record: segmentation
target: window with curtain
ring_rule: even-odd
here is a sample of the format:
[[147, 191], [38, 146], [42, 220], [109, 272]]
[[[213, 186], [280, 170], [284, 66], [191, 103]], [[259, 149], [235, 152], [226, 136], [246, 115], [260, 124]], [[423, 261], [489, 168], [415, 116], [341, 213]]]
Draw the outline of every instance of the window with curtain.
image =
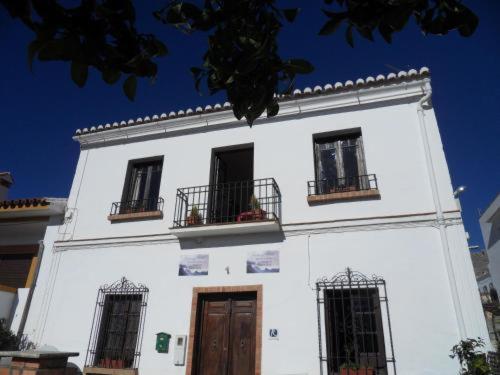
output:
[[151, 161], [131, 162], [129, 169], [129, 173], [124, 192], [120, 211], [123, 213], [146, 211], [153, 211], [157, 209], [163, 160], [157, 159]]
[[365, 162], [364, 158], [361, 132], [356, 132], [337, 136], [319, 137], [315, 139], [316, 186], [318, 190], [317, 194], [323, 194], [364, 189], [369, 183], [366, 174]]

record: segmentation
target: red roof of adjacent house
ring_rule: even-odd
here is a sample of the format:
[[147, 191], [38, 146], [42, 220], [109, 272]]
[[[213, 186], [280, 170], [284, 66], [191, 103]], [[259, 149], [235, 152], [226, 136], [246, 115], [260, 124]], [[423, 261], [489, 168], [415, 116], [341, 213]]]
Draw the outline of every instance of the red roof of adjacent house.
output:
[[18, 208], [26, 208], [46, 206], [50, 205], [50, 202], [45, 198], [28, 198], [26, 199], [19, 199], [0, 201], [0, 211], [3, 210]]

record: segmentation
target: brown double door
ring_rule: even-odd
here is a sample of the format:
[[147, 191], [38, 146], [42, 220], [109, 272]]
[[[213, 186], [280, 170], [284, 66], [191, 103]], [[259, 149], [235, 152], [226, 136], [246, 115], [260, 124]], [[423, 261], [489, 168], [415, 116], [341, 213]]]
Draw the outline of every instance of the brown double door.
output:
[[201, 296], [201, 307], [198, 312], [196, 352], [195, 370], [193, 374], [202, 375], [255, 375], [256, 316], [256, 293], [245, 293], [243, 294], [222, 294]]

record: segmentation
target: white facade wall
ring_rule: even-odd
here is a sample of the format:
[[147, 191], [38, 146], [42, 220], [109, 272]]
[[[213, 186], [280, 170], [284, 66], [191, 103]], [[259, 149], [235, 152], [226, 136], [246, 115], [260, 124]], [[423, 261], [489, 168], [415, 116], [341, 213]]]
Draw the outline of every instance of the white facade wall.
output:
[[[397, 85], [390, 101], [344, 106], [334, 94], [308, 113], [304, 108], [315, 105], [314, 99], [304, 100], [302, 110], [289, 115], [292, 104], [282, 106], [281, 115], [274, 119], [259, 122], [252, 127], [230, 120], [220, 120], [221, 125], [211, 127], [203, 116], [191, 120], [191, 127], [178, 131], [158, 131], [156, 135], [136, 141], [141, 125], [119, 140], [111, 136], [103, 143], [89, 144], [82, 149], [68, 203], [70, 216], [61, 228], [49, 228], [45, 240], [46, 249], [26, 329], [32, 341], [61, 350], [81, 352], [75, 363], [83, 367], [99, 287], [125, 277], [150, 288], [139, 370], [141, 374], [184, 374], [187, 368], [173, 365], [172, 353], [160, 354], [155, 351], [155, 333], [163, 331], [172, 334], [189, 334], [192, 287], [262, 284], [263, 288], [262, 374], [319, 374], [318, 327], [315, 280], [332, 276], [348, 267], [368, 275], [376, 274], [386, 280], [397, 374], [456, 374], [458, 367], [448, 356], [451, 347], [464, 337], [488, 337], [463, 227], [453, 196], [451, 183], [433, 109], [425, 110], [425, 122], [443, 217], [438, 221], [416, 104], [428, 83], [425, 78], [413, 92], [403, 84]], [[176, 188], [209, 184], [212, 148], [249, 143], [254, 146], [254, 179], [274, 177], [282, 193], [282, 233], [235, 235], [180, 241], [171, 234]], [[354, 128], [361, 128], [368, 174], [377, 174], [380, 199], [342, 202], [311, 206], [307, 202], [307, 181], [314, 179], [313, 134]], [[165, 200], [164, 219], [111, 224], [107, 219], [111, 203], [121, 198], [128, 160], [164, 155], [160, 194]], [[253, 250], [280, 250], [280, 272], [276, 274], [246, 274], [247, 253]], [[187, 254], [209, 254], [209, 276], [177, 277], [180, 255]], [[268, 340], [267, 333], [270, 328], [279, 328], [280, 340]], [[388, 354], [390, 344], [388, 322], [384, 314], [384, 335]], [[384, 94], [368, 91], [375, 98]]]

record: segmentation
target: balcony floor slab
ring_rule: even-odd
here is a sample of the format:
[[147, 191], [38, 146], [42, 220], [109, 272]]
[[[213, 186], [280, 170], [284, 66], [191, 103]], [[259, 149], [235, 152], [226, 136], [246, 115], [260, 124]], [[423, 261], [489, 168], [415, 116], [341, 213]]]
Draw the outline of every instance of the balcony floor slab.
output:
[[221, 224], [214, 224], [194, 226], [190, 226], [178, 228], [170, 228], [170, 233], [179, 238], [195, 238], [213, 236], [240, 234], [265, 233], [268, 232], [277, 232], [281, 231], [281, 224], [276, 220], [264, 220], [262, 221], [245, 222]]

